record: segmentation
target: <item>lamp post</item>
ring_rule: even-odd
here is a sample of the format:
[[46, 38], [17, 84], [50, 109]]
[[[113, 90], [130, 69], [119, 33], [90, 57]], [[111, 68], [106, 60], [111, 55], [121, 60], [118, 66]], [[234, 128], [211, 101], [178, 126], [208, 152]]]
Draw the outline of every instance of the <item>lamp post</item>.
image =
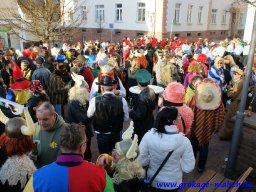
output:
[[241, 136], [243, 125], [245, 107], [247, 98], [249, 83], [251, 76], [252, 69], [254, 56], [254, 52], [256, 41], [256, 15], [254, 12], [254, 18], [252, 34], [250, 49], [248, 57], [248, 59], [246, 67], [246, 72], [244, 81], [243, 86], [241, 100], [239, 108], [239, 111], [237, 111], [236, 118], [232, 140], [229, 153], [227, 166], [225, 172], [225, 176], [229, 178], [233, 179], [236, 162], [237, 155], [239, 143]]

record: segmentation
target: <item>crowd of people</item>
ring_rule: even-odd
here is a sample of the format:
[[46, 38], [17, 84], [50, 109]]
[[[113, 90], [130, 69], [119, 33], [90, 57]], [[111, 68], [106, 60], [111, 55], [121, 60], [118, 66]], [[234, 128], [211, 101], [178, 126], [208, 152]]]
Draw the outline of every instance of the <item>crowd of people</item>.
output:
[[[132, 40], [126, 36], [121, 42], [87, 42], [71, 45], [64, 43], [61, 48], [56, 44], [52, 49], [46, 44], [25, 48], [22, 52], [11, 48], [0, 52], [0, 122], [0, 191], [106, 191], [128, 192], [133, 191], [168, 191], [178, 191], [182, 182], [183, 172], [188, 173], [196, 168], [200, 174], [206, 169], [209, 145], [212, 135], [218, 132], [220, 140], [231, 140], [233, 131], [232, 119], [239, 107], [250, 44], [236, 38], [219, 42], [208, 42], [208, 39], [199, 39], [195, 42], [189, 42], [176, 37], [159, 41], [155, 37], [146, 36]], [[256, 62], [254, 62], [248, 91], [247, 116], [256, 111]], [[99, 156], [93, 164], [91, 147], [98, 147]], [[96, 138], [98, 146], [91, 146], [92, 137]], [[178, 185], [159, 186], [158, 183], [175, 183]], [[131, 124], [124, 133], [124, 121]]]

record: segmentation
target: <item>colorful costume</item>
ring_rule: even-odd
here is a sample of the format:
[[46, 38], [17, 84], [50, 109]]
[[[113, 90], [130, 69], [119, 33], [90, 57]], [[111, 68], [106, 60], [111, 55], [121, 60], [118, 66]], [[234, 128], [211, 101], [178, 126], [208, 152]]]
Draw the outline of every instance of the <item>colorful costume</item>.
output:
[[6, 99], [10, 100], [23, 105], [24, 104], [26, 104], [29, 98], [29, 88], [30, 82], [24, 78], [23, 74], [21, 70], [18, 66], [13, 60], [12, 62], [14, 66], [13, 69], [13, 78], [15, 82], [10, 87], [7, 94]]
[[42, 192], [46, 191], [51, 192], [55, 192], [60, 191], [65, 192], [69, 191], [70, 192], [113, 192], [113, 185], [109, 177], [106, 173], [105, 170], [100, 167], [94, 165], [83, 160], [83, 158], [81, 155], [71, 154], [66, 155], [64, 154], [59, 156], [55, 162], [48, 165], [36, 171], [33, 175], [26, 187], [24, 192], [31, 192], [35, 191]]
[[177, 108], [182, 118], [178, 125], [177, 125], [179, 132], [182, 132], [188, 136], [190, 136], [190, 131], [191, 127], [194, 117], [193, 111], [185, 104], [184, 103], [185, 90], [182, 84], [175, 82], [173, 82], [168, 85], [163, 94], [164, 102], [164, 107], [172, 106], [173, 107]]
[[[107, 163], [103, 165], [107, 169], [113, 169], [114, 172], [113, 177], [113, 181], [115, 185], [115, 191], [120, 192], [126, 191], [127, 192], [139, 191], [140, 187], [140, 180], [144, 178], [145, 172], [141, 165], [141, 164], [138, 158], [139, 154], [138, 142], [138, 138], [135, 133], [134, 138], [132, 141], [133, 129], [133, 122], [131, 121], [129, 128], [123, 133], [122, 138], [123, 140], [115, 144], [115, 148], [113, 154], [114, 156], [112, 157], [107, 154], [102, 154], [97, 158], [97, 163], [102, 165], [100, 161], [103, 156], [105, 157]], [[115, 157], [116, 155], [120, 157], [117, 160]]]

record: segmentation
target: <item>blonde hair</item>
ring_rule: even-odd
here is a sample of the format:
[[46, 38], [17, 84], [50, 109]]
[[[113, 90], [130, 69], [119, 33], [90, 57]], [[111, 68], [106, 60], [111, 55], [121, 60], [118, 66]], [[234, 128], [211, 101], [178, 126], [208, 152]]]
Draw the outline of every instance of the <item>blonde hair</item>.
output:
[[188, 68], [188, 73], [201, 73], [202, 72], [202, 68], [200, 64], [196, 62], [194, 62], [190, 64]]
[[138, 59], [136, 58], [135, 57], [131, 63], [131, 68], [130, 69], [132, 73], [135, 72], [140, 69], [140, 63]]
[[125, 181], [136, 178], [141, 179], [143, 179], [145, 175], [145, 171], [142, 166], [138, 158], [133, 161], [131, 161], [124, 156], [117, 162], [119, 163], [113, 163], [113, 167], [116, 170], [113, 176], [113, 181], [115, 184], [119, 184], [123, 181]]
[[89, 92], [87, 88], [78, 88], [74, 86], [75, 87], [72, 87], [69, 91], [68, 96], [69, 94], [69, 100], [73, 100], [78, 101], [83, 105], [85, 105], [89, 99]]

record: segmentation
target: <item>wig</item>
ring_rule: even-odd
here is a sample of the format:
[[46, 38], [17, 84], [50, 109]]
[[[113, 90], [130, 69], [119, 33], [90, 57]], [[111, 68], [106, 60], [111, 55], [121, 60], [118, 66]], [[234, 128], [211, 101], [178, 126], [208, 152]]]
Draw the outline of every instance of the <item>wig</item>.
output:
[[192, 62], [189, 66], [188, 69], [188, 73], [198, 73], [198, 74], [202, 72], [202, 68], [200, 64], [196, 62]]
[[8, 157], [10, 157], [16, 155], [22, 156], [22, 155], [27, 153], [31, 151], [35, 148], [35, 145], [32, 140], [30, 136], [21, 135], [23, 136], [16, 138], [9, 138], [4, 132], [0, 137], [0, 147]]

